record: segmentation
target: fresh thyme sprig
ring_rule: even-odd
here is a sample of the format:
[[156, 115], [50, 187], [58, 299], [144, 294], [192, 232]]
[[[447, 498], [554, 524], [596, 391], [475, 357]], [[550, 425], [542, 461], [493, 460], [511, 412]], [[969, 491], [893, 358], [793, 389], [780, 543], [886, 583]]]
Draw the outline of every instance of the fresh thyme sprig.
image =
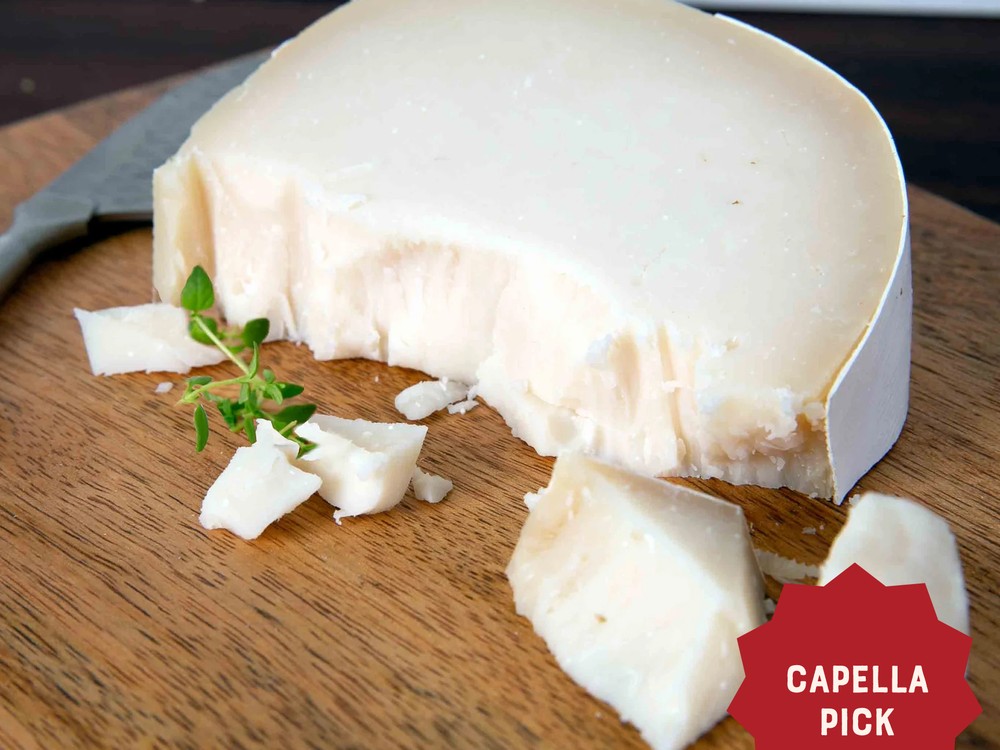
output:
[[[272, 411], [263, 408], [269, 402], [279, 408], [287, 400], [300, 395], [304, 389], [301, 385], [279, 381], [271, 369], [260, 369], [260, 349], [269, 332], [269, 321], [266, 317], [252, 320], [242, 327], [222, 327], [216, 319], [204, 313], [215, 305], [214, 287], [210, 278], [201, 266], [195, 266], [187, 280], [181, 294], [181, 305], [189, 314], [189, 333], [195, 341], [219, 348], [241, 372], [239, 376], [217, 381], [209, 376], [195, 376], [187, 379], [185, 391], [179, 404], [197, 404], [194, 415], [197, 451], [203, 451], [209, 436], [208, 418], [201, 400], [214, 404], [229, 429], [234, 432], [243, 431], [251, 444], [256, 441], [256, 419], [267, 419], [277, 431], [298, 444], [300, 457], [315, 445], [295, 434], [295, 428], [310, 418], [317, 408], [315, 404], [294, 404]], [[249, 362], [239, 355], [248, 350], [250, 354]], [[219, 391], [238, 394], [233, 396], [222, 395]]]

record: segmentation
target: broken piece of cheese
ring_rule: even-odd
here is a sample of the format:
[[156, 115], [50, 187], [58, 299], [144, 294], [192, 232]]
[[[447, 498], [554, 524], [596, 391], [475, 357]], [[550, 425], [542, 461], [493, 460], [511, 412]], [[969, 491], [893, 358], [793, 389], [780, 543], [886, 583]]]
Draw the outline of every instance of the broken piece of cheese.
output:
[[656, 750], [685, 747], [723, 718], [744, 675], [736, 638], [764, 622], [764, 593], [742, 510], [737, 506], [663, 481], [642, 477], [577, 454], [564, 454], [557, 460], [550, 483], [531, 510], [507, 569], [518, 613], [528, 617], [563, 669], [590, 693], [612, 705]]
[[545, 455], [569, 448], [613, 459], [643, 473], [704, 476], [839, 497], [896, 441], [907, 410], [911, 292], [906, 196], [898, 159], [886, 126], [864, 96], [823, 65], [761, 31], [664, 0], [539, 0], [493, 4], [481, 0], [355, 0], [302, 32], [200, 120], [179, 152], [155, 174], [154, 282], [163, 300], [176, 301], [191, 266], [200, 262], [215, 278], [218, 302], [234, 323], [266, 315], [285, 337], [308, 344], [318, 358], [368, 357], [473, 384], [523, 440]]
[[225, 359], [225, 354], [218, 348], [197, 343], [190, 337], [188, 314], [182, 309], [171, 305], [154, 303], [128, 307], [120, 307], [91, 311], [75, 308], [74, 313], [79, 323], [92, 372], [96, 375], [110, 375], [143, 371], [187, 373], [191, 368], [215, 364]]
[[819, 585], [826, 585], [855, 562], [886, 586], [925, 583], [939, 620], [966, 634], [970, 634], [969, 605], [957, 542], [947, 522], [928, 508], [913, 501], [867, 491], [850, 510], [847, 522], [834, 541], [820, 572]]
[[207, 492], [203, 501], [199, 521], [206, 529], [224, 528], [246, 540], [256, 539], [268, 526], [296, 508], [321, 488], [321, 478], [298, 468], [293, 464], [299, 445], [276, 432], [269, 421], [256, 420], [257, 438], [255, 444], [238, 448], [229, 463]]
[[391, 509], [401, 501], [410, 483], [427, 431], [427, 427], [402, 423], [377, 423], [359, 419], [351, 420], [325, 415], [315, 415], [295, 430], [299, 436], [316, 444], [315, 448], [296, 462], [298, 467], [317, 475], [323, 480], [318, 494], [337, 509], [334, 519], [381, 512]]

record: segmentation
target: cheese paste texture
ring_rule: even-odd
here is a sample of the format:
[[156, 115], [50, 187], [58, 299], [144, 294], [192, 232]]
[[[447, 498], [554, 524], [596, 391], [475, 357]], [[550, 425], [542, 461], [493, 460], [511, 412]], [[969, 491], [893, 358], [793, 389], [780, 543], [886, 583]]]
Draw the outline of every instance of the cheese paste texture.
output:
[[836, 538], [822, 567], [818, 583], [824, 586], [853, 564], [858, 564], [886, 586], [925, 583], [939, 620], [966, 634], [970, 634], [969, 605], [957, 542], [946, 521], [929, 509], [913, 501], [867, 491], [852, 508], [846, 524]]
[[129, 307], [119, 307], [96, 311], [86, 311], [75, 307], [74, 314], [80, 325], [90, 366], [94, 375], [110, 375], [134, 372], [170, 372], [187, 373], [191, 368], [219, 363], [226, 357], [218, 348], [198, 343], [191, 338], [188, 331], [188, 317], [185, 311], [172, 305], [155, 303]]
[[501, 413], [516, 434], [544, 455], [570, 448], [615, 460], [643, 473], [714, 477], [839, 497], [893, 444], [905, 419], [909, 360], [910, 288], [905, 192], [894, 146], [879, 115], [858, 91], [809, 57], [754, 29], [665, 0], [513, 0], [356, 0], [308, 27], [202, 118], [181, 150], [155, 174], [154, 282], [163, 300], [176, 301], [190, 268], [199, 262], [213, 275], [221, 308], [233, 323], [267, 315], [275, 332], [309, 345], [318, 358], [368, 357], [467, 383]]
[[736, 638], [764, 622], [764, 594], [742, 510], [737, 506], [673, 484], [632, 474], [575, 453], [558, 458], [549, 486], [536, 497], [507, 569], [518, 613], [528, 617], [561, 666], [580, 685], [615, 708], [624, 720], [633, 723], [655, 750], [686, 747], [723, 717], [744, 676]]

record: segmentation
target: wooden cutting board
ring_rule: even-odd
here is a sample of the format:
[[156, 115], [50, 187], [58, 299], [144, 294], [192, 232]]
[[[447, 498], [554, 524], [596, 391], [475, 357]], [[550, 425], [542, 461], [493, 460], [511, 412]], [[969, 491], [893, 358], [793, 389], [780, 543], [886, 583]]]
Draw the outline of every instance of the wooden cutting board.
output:
[[[545, 484], [552, 464], [513, 437], [493, 409], [431, 416], [422, 465], [455, 481], [455, 492], [437, 507], [408, 499], [393, 512], [334, 524], [326, 503], [315, 497], [252, 543], [200, 528], [196, 520], [201, 498], [241, 440], [216, 429], [204, 455], [194, 453], [189, 411], [174, 405], [179, 391], [157, 395], [154, 387], [179, 375], [90, 376], [73, 311], [150, 301], [150, 229], [145, 228], [51, 256], [34, 269], [0, 311], [0, 748], [249, 747], [372, 748], [376, 747], [643, 748], [635, 731], [563, 675], [527, 621], [516, 617], [504, 570], [526, 512], [521, 496]], [[985, 712], [958, 742], [964, 748], [1000, 747], [1000, 328], [1000, 227], [914, 187], [911, 191], [916, 310], [911, 410], [900, 442], [858, 487], [920, 498], [950, 521], [959, 539], [970, 594], [974, 635], [969, 678]], [[0, 226], [7, 225], [12, 208], [87, 151], [97, 140], [164, 90], [162, 84], [111, 96], [0, 130]], [[392, 398], [421, 374], [368, 361], [314, 362], [306, 349], [279, 343], [266, 348], [266, 361], [283, 376], [303, 384], [325, 412], [377, 420], [398, 420]], [[784, 491], [688, 482], [744, 506], [757, 546], [810, 563], [820, 563], [845, 517], [846, 509]], [[728, 719], [697, 744], [699, 748], [753, 748], [752, 738]]]

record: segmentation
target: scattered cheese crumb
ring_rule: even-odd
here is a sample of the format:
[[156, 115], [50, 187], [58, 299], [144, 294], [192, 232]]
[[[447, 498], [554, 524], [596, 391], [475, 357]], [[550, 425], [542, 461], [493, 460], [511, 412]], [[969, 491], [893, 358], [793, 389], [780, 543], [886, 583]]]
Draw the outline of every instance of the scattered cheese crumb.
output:
[[757, 560], [762, 572], [781, 583], [799, 582], [808, 578], [818, 578], [820, 571], [819, 566], [807, 564], [767, 551], [755, 549]]
[[478, 402], [471, 399], [466, 400], [447, 405], [447, 409], [450, 414], [456, 414], [454, 413], [464, 414], [478, 406]]
[[[849, 505], [853, 506], [860, 500], [861, 494], [856, 494], [848, 498], [846, 498]], [[841, 498], [834, 501], [837, 506], [841, 506], [844, 502], [845, 498]]]
[[801, 532], [805, 535], [817, 535], [817, 527], [804, 527]]
[[764, 611], [768, 616], [773, 615], [776, 609], [776, 602], [769, 598], [765, 598], [764, 603]]
[[170, 382], [161, 382], [155, 387], [154, 392], [157, 394], [162, 394], [170, 392], [174, 388], [174, 384]]
[[416, 467], [412, 473], [411, 483], [414, 495], [417, 499], [430, 503], [437, 503], [444, 499], [454, 486], [451, 480], [425, 472]]
[[394, 402], [397, 410], [410, 420], [420, 420], [439, 410], [457, 402], [466, 400], [469, 392], [469, 387], [461, 383], [444, 379], [437, 381], [423, 381], [407, 388], [397, 395]]

